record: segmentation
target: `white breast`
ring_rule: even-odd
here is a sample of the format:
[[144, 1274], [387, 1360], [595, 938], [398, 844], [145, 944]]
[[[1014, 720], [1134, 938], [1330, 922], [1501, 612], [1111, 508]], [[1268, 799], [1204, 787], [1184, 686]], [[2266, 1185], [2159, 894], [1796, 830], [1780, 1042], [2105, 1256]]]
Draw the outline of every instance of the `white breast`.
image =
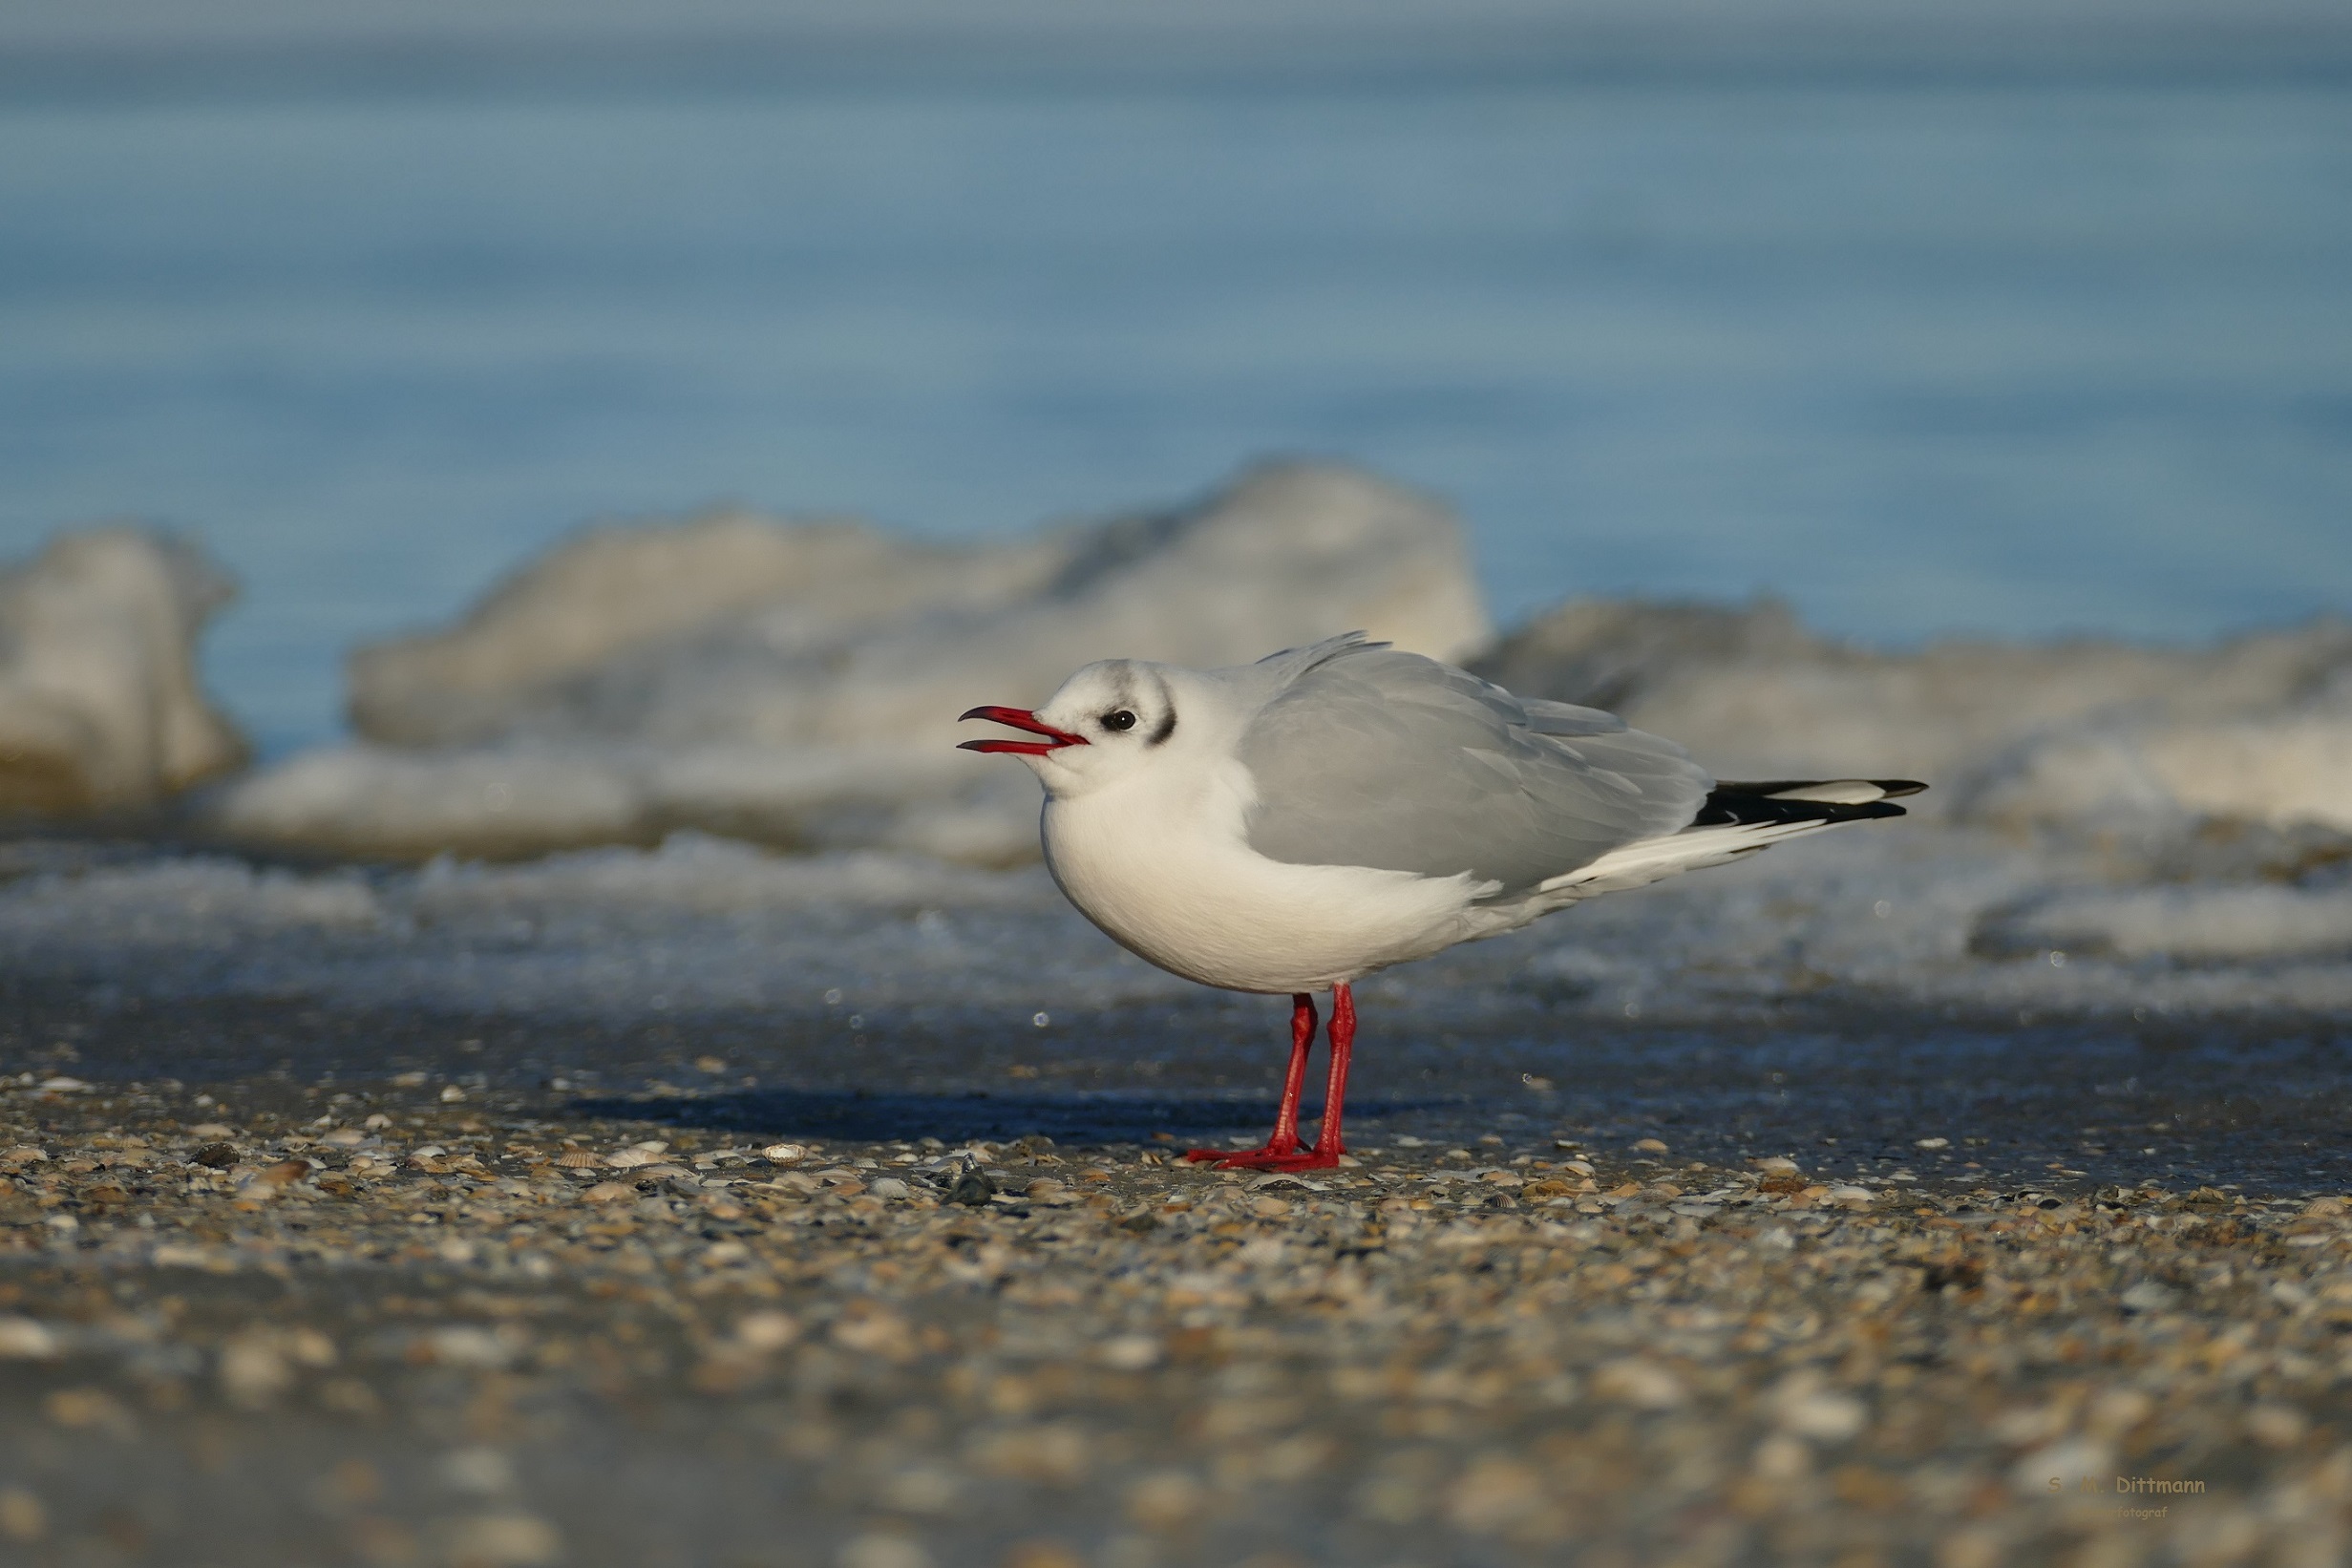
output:
[[1144, 772], [1108, 789], [1067, 799], [1049, 798], [1044, 815], [1044, 848], [1052, 875], [1072, 902], [1112, 938], [1149, 962], [1192, 980], [1230, 989], [1274, 993], [1314, 990], [1485, 934], [1492, 922], [1470, 904], [1481, 886], [1466, 876], [1438, 879], [1363, 867], [1292, 865], [1268, 859], [1247, 847], [1241, 826], [1252, 785], [1237, 761], [1206, 776], [1187, 771]]

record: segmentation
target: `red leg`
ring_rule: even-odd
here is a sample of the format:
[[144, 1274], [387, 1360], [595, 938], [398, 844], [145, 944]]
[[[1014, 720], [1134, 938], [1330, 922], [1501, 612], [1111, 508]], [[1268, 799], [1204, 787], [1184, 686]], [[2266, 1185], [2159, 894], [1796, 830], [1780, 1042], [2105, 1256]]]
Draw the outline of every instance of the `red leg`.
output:
[[1274, 1129], [1263, 1148], [1244, 1152], [1199, 1148], [1185, 1151], [1188, 1161], [1217, 1161], [1223, 1165], [1240, 1167], [1265, 1165], [1297, 1157], [1307, 1151], [1298, 1133], [1299, 1106], [1317, 1022], [1312, 997], [1305, 993], [1293, 994], [1292, 1047]]
[[1321, 1165], [1336, 1165], [1338, 1156], [1346, 1152], [1342, 1137], [1343, 1101], [1351, 1060], [1356, 1020], [1350, 986], [1344, 983], [1334, 985], [1334, 1004], [1329, 1034], [1329, 1062], [1325, 1104], [1314, 1150]]
[[1297, 1099], [1303, 1078], [1306, 1055], [1304, 1042], [1312, 1036], [1315, 1019], [1308, 997], [1295, 997], [1293, 1055], [1275, 1135], [1262, 1149], [1237, 1153], [1202, 1149], [1187, 1151], [1188, 1159], [1216, 1161], [1220, 1167], [1286, 1170], [1335, 1168], [1346, 1148], [1342, 1139], [1342, 1110], [1355, 1030], [1355, 1017], [1350, 987], [1345, 983], [1333, 986], [1334, 1006], [1329, 1033], [1330, 1058], [1324, 1111], [1317, 1143], [1311, 1150], [1300, 1145], [1297, 1136]]

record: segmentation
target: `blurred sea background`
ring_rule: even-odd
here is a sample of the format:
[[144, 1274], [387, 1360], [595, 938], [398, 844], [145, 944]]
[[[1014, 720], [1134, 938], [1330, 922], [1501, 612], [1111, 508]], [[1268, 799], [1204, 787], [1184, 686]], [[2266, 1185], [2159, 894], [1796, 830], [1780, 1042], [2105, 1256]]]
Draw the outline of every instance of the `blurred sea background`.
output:
[[355, 642], [450, 617], [496, 578], [586, 521], [738, 501], [779, 514], [858, 513], [926, 537], [972, 537], [1197, 494], [1255, 456], [1292, 452], [1357, 460], [1458, 506], [1499, 622], [1579, 593], [1786, 598], [1814, 625], [1881, 646], [1952, 634], [2198, 639], [2352, 604], [2352, 31], [2336, 7], [2076, 4], [1940, 14], [1925, 8], [1315, 3], [1252, 7], [794, 5], [359, 7], [113, 3], [0, 10], [0, 554], [21, 557], [57, 527], [131, 517], [192, 532], [244, 580], [244, 599], [208, 639], [208, 679], [268, 756], [338, 734], [342, 655]]

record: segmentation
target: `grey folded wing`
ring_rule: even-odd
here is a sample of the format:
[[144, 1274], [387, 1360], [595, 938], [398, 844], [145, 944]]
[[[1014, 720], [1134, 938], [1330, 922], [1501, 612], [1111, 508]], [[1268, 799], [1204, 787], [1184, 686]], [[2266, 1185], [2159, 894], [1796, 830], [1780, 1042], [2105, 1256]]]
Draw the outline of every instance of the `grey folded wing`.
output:
[[1521, 698], [1456, 668], [1380, 645], [1349, 644], [1310, 650], [1321, 657], [1276, 656], [1296, 668], [1244, 733], [1238, 754], [1255, 780], [1259, 798], [1246, 826], [1249, 844], [1263, 856], [1288, 863], [1357, 865], [1442, 877], [1464, 873], [1499, 884], [1494, 897], [1522, 891], [1631, 842], [1679, 831], [1694, 818], [1713, 781], [1681, 748], [1597, 710]]

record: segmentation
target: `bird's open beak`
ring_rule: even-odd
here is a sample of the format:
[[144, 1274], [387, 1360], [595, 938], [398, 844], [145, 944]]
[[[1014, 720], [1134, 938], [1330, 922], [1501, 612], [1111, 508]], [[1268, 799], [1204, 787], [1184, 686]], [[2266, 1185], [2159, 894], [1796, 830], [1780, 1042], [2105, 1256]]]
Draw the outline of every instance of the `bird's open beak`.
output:
[[1046, 737], [1043, 741], [1020, 741], [999, 738], [964, 741], [959, 748], [977, 752], [1043, 754], [1069, 746], [1089, 744], [1085, 737], [1059, 730], [1038, 719], [1033, 711], [1005, 707], [985, 706], [972, 709], [960, 716], [960, 720], [985, 719]]

